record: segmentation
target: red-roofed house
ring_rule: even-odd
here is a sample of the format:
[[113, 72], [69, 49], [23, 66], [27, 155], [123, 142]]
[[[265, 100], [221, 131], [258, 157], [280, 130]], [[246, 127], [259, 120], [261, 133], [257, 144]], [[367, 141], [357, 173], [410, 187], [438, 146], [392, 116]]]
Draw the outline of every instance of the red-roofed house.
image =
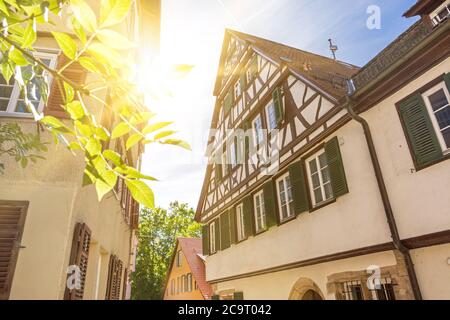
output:
[[172, 257], [166, 282], [166, 286], [164, 292], [164, 300], [207, 300], [212, 298], [212, 291], [210, 285], [206, 282], [205, 271], [205, 262], [202, 253], [202, 240], [197, 238], [178, 238], [175, 251]]

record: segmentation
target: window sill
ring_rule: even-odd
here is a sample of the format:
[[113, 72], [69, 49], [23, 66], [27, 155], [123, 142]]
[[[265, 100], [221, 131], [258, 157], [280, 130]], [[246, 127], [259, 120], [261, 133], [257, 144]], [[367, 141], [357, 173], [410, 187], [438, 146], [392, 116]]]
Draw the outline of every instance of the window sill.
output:
[[322, 202], [318, 204], [309, 210], [310, 214], [311, 213], [318, 210], [323, 208], [331, 204], [336, 202], [336, 198], [332, 198], [332, 199]]
[[296, 219], [297, 217], [296, 215], [292, 215], [292, 216], [286, 218], [282, 220], [280, 220], [279, 225], [282, 225], [287, 223]]
[[26, 119], [30, 119], [34, 120], [34, 118], [32, 114], [19, 113], [5, 112], [1, 111], [3, 112], [0, 112], [0, 118], [15, 118]]
[[450, 150], [446, 153], [444, 152], [442, 157], [439, 159], [425, 165], [421, 165], [421, 166], [416, 165], [415, 168], [416, 172], [423, 170], [440, 163], [441, 162], [445, 161], [450, 159]]

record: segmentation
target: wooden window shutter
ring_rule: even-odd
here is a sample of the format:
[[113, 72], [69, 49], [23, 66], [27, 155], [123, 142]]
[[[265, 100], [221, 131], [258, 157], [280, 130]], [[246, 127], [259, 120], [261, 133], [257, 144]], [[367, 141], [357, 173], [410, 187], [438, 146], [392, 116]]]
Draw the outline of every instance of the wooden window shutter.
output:
[[244, 222], [244, 226], [246, 234], [246, 236], [254, 235], [255, 233], [254, 221], [253, 214], [253, 203], [252, 196], [247, 196], [243, 201]]
[[216, 184], [220, 183], [220, 182], [222, 179], [222, 165], [218, 163], [216, 163], [215, 166], [215, 178]]
[[277, 124], [280, 125], [282, 122], [284, 118], [282, 93], [280, 87], [276, 87], [278, 88], [275, 88], [272, 94], [273, 101], [275, 109], [275, 115]]
[[288, 170], [291, 183], [292, 194], [294, 202], [295, 212], [297, 215], [304, 212], [308, 211], [310, 207], [307, 194], [307, 188], [304, 170], [302, 161], [291, 164]]
[[28, 207], [28, 202], [18, 201], [0, 201], [0, 300], [5, 300], [9, 299], [10, 291], [16, 265], [26, 216]]
[[208, 256], [210, 254], [209, 241], [209, 227], [208, 225], [204, 225], [202, 228], [202, 248], [203, 254], [204, 256]]
[[132, 229], [138, 229], [139, 225], [139, 220], [140, 214], [139, 207], [139, 203], [133, 199], [131, 200], [132, 202], [131, 219], [131, 223], [130, 225]]
[[[69, 266], [78, 266], [80, 269], [80, 275], [81, 277], [80, 282], [81, 286], [79, 290], [75, 288], [71, 290], [66, 286], [66, 289], [64, 299], [67, 300], [81, 300], [83, 299], [85, 284], [87, 273], [88, 262], [90, 242], [91, 238], [91, 232], [88, 226], [84, 223], [77, 223], [75, 227]], [[71, 275], [69, 273], [68, 277]]]
[[233, 103], [233, 93], [230, 89], [229, 91], [225, 97], [224, 102], [224, 111], [225, 115], [228, 114], [232, 107]]
[[224, 250], [230, 247], [230, 220], [229, 211], [224, 212], [220, 217], [220, 224], [221, 246], [221, 250]]
[[234, 292], [233, 295], [233, 300], [244, 300], [243, 292]]
[[236, 216], [236, 208], [234, 207], [229, 210], [230, 224], [230, 240], [231, 244], [235, 244], [237, 241], [237, 235]]
[[276, 205], [275, 199], [274, 186], [273, 181], [270, 181], [263, 186], [264, 202], [266, 216], [267, 226], [269, 228], [278, 224]]
[[446, 84], [448, 90], [450, 93], [450, 73], [448, 73], [444, 75], [444, 80]]
[[221, 236], [220, 219], [216, 219], [213, 223], [215, 224], [215, 241], [216, 251], [219, 251], [221, 248], [221, 242], [220, 244]]
[[[65, 98], [64, 93], [64, 88], [61, 80], [61, 84], [55, 79], [53, 79], [51, 87], [50, 94], [46, 107], [44, 109], [44, 115], [50, 115], [61, 118], [68, 118], [69, 116], [61, 106], [64, 105]], [[79, 63], [75, 62], [70, 65], [62, 74], [67, 78], [71, 80], [77, 84], [81, 85], [85, 83], [87, 72]], [[62, 67], [67, 64], [69, 60], [64, 54], [60, 54], [58, 58], [57, 67], [58, 71]]]
[[325, 145], [325, 150], [327, 158], [328, 165], [330, 173], [331, 183], [334, 197], [336, 198], [345, 194], [349, 192], [342, 159], [339, 144], [338, 137], [335, 137], [329, 141]]
[[416, 164], [419, 166], [424, 166], [437, 160], [443, 156], [442, 150], [424, 102], [420, 94], [417, 94], [407, 99], [399, 104], [399, 111], [406, 130], [415, 159]]
[[106, 294], [105, 299], [108, 300], [118, 300], [120, 299], [121, 275], [122, 277], [123, 264], [121, 260], [115, 255], [111, 255], [110, 257], [107, 286]]
[[127, 294], [128, 280], [129, 277], [128, 270], [129, 269], [125, 268], [124, 273], [123, 283], [122, 294], [122, 300], [126, 300], [127, 299], [126, 294]]
[[258, 56], [255, 54], [252, 58], [251, 62], [249, 68], [250, 66], [251, 73], [254, 78], [257, 76], [258, 72]]
[[240, 83], [240, 87], [243, 94], [247, 87], [247, 79], [246, 74], [247, 73], [243, 72], [240, 75], [239, 81]]

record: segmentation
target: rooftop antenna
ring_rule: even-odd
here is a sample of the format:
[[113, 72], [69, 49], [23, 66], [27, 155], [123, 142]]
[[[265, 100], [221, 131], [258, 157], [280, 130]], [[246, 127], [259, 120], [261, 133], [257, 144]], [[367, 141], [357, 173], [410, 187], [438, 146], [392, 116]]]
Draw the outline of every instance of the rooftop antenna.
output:
[[336, 61], [336, 52], [338, 49], [337, 45], [335, 45], [332, 43], [332, 39], [330, 39], [332, 38], [328, 39], [330, 46], [331, 47], [329, 47], [332, 53], [334, 61], [335, 59]]

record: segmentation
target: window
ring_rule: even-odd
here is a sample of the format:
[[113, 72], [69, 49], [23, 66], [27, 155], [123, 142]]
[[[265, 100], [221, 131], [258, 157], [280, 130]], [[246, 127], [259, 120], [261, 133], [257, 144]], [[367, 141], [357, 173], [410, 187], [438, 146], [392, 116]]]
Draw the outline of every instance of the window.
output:
[[238, 99], [241, 95], [242, 91], [241, 90], [241, 85], [239, 81], [237, 81], [234, 85], [234, 95], [235, 99]]
[[290, 179], [289, 172], [277, 180], [277, 184], [278, 200], [281, 220], [285, 220], [295, 215], [295, 210]]
[[192, 292], [192, 275], [190, 272], [188, 275], [187, 273], [186, 280], [187, 284], [186, 285], [186, 291], [188, 292]]
[[370, 290], [372, 297], [373, 300], [395, 300], [394, 285], [391, 278], [387, 276], [387, 278], [380, 279], [380, 281], [379, 285], [374, 288]]
[[362, 290], [361, 281], [357, 280], [353, 280], [355, 281], [348, 281], [343, 283], [343, 298], [346, 300], [364, 300], [363, 292]]
[[266, 109], [266, 113], [268, 124], [268, 128], [269, 132], [276, 128], [277, 126], [277, 120], [275, 108], [275, 105], [273, 101], [271, 101], [269, 105], [267, 105]]
[[172, 279], [171, 282], [171, 286], [170, 291], [171, 295], [175, 295], [175, 279]]
[[247, 84], [250, 84], [252, 82], [253, 78], [252, 70], [249, 68], [247, 68], [246, 73], [246, 79]]
[[[13, 79], [10, 80], [10, 84], [6, 83], [5, 79], [0, 74], [0, 115], [10, 115], [22, 117], [28, 117], [32, 116], [25, 104], [23, 93], [20, 90], [19, 86], [16, 82], [12, 84]], [[39, 93], [40, 92], [34, 88], [39, 85], [38, 81], [35, 77], [27, 84], [27, 92], [28, 98], [38, 111], [40, 112], [44, 109], [44, 104]], [[39, 52], [33, 54], [40, 59], [43, 63], [52, 68], [55, 68], [56, 62], [56, 55], [54, 54]], [[32, 67], [28, 66], [22, 69], [22, 72], [31, 71]], [[45, 76], [48, 73], [44, 73]]]
[[177, 267], [181, 267], [182, 265], [182, 254], [181, 250], [177, 252], [176, 261], [176, 265]]
[[210, 249], [210, 253], [214, 253], [216, 252], [215, 233], [215, 222], [214, 222], [210, 224], [209, 229], [209, 233]]
[[424, 98], [429, 114], [443, 151], [450, 150], [450, 95], [446, 86], [444, 82], [441, 83], [423, 94]]
[[436, 26], [446, 21], [450, 15], [450, 7], [449, 5], [450, 3], [444, 3], [444, 4], [438, 7], [435, 11], [430, 14], [430, 16], [434, 25], [435, 26]]
[[243, 204], [241, 204], [236, 207], [236, 213], [237, 231], [237, 235], [238, 241], [241, 241], [245, 239], [245, 226], [244, 219]]
[[306, 161], [307, 164], [309, 184], [312, 196], [313, 204], [317, 205], [333, 198], [333, 194], [329, 170], [326, 153], [323, 149], [322, 151], [312, 157]]
[[263, 231], [266, 227], [266, 220], [264, 204], [264, 198], [263, 191], [261, 191], [254, 195], [255, 216], [256, 224], [256, 232]]
[[264, 140], [264, 136], [262, 124], [262, 119], [261, 115], [258, 115], [253, 121], [253, 123], [254, 137], [257, 145], [260, 145], [263, 141]]
[[231, 167], [234, 168], [238, 163], [238, 152], [237, 139], [236, 137], [232, 143], [231, 142], [230, 151], [230, 157]]

